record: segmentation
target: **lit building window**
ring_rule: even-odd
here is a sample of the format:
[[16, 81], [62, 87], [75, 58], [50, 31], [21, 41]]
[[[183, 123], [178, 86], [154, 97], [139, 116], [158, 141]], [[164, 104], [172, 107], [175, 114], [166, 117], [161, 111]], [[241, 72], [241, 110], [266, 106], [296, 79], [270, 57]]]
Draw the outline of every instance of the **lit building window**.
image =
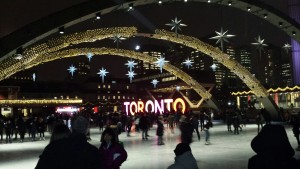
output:
[[103, 85], [103, 88], [106, 88], [106, 85]]
[[98, 88], [101, 88], [100, 84], [99, 86], [98, 84]]
[[126, 89], [129, 89], [129, 86], [127, 84]]
[[123, 99], [125, 99], [125, 96], [123, 96]]
[[110, 85], [108, 85], [109, 90], [110, 89]]
[[105, 99], [105, 96], [101, 97], [104, 99]]
[[120, 92], [121, 91], [117, 91], [118, 95]]
[[113, 100], [114, 99], [117, 97], [113, 96]]
[[78, 96], [75, 96], [75, 99], [78, 99]]
[[118, 99], [120, 99], [120, 96], [118, 96]]
[[97, 99], [100, 99], [100, 96], [98, 96]]

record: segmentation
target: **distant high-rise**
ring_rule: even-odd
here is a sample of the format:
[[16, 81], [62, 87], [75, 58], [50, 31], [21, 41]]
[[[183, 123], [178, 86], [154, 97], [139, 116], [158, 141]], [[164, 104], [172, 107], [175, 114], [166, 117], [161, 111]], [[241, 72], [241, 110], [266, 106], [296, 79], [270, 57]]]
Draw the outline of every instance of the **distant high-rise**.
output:
[[[300, 44], [295, 40], [291, 39], [292, 53], [293, 69], [293, 73], [294, 83], [295, 85], [299, 85], [300, 83], [300, 51]], [[289, 9], [289, 13], [292, 18], [299, 23], [300, 23], [300, 5], [299, 0], [290, 0], [288, 1]]]
[[281, 64], [281, 72], [282, 82], [282, 86], [291, 86], [293, 85], [292, 76], [291, 64], [289, 63], [285, 63]]

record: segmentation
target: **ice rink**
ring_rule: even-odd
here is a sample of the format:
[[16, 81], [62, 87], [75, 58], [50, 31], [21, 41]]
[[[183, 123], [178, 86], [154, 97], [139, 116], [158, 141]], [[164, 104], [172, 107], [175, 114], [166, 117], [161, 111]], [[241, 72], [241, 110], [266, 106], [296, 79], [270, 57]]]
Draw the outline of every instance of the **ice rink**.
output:
[[[239, 135], [227, 132], [227, 126], [214, 121], [214, 127], [210, 129], [211, 135], [211, 145], [205, 145], [205, 133], [201, 131], [201, 138], [199, 142], [196, 138], [196, 133], [194, 133], [194, 141], [191, 145], [192, 151], [196, 159], [200, 169], [246, 169], [247, 167], [248, 160], [254, 153], [250, 146], [250, 142], [257, 133], [257, 126], [253, 124], [247, 125]], [[128, 154], [128, 158], [121, 167], [123, 169], [166, 169], [174, 160], [174, 155], [173, 151], [177, 143], [179, 143], [179, 132], [176, 128], [174, 135], [165, 127], [165, 132], [164, 139], [165, 145], [157, 146], [157, 138], [155, 134], [156, 130], [156, 125], [149, 132], [150, 136], [148, 140], [143, 141], [140, 133], [133, 132], [130, 137], [127, 137], [126, 133], [122, 133], [119, 138], [124, 144], [124, 146]], [[50, 135], [47, 133], [46, 141], [37, 141], [33, 142], [28, 139], [22, 143], [15, 141], [11, 144], [0, 143], [0, 169], [33, 169], [35, 166], [41, 153], [46, 145], [48, 144]], [[91, 139], [90, 143], [98, 147], [100, 143], [100, 131], [96, 128], [91, 128]], [[296, 146], [296, 140], [293, 135], [291, 127], [286, 126], [286, 130], [291, 144], [295, 149]], [[300, 152], [298, 151], [295, 156], [298, 160], [300, 157]]]

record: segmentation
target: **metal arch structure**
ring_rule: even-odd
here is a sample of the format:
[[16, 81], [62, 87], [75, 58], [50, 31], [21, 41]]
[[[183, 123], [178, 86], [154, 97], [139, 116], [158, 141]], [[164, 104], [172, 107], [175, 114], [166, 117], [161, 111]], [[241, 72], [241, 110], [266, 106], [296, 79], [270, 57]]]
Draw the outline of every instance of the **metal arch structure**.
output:
[[[85, 42], [92, 42], [106, 38], [113, 37], [117, 33], [122, 36], [127, 37], [136, 36], [140, 36], [157, 39], [165, 40], [185, 45], [194, 49], [202, 52], [215, 59], [219, 62], [225, 66], [239, 77], [253, 92], [262, 102], [267, 110], [275, 117], [277, 116], [278, 108], [274, 102], [270, 97], [267, 91], [260, 83], [249, 71], [228, 55], [224, 53], [218, 48], [207, 44], [203, 42], [196, 38], [188, 36], [180, 35], [175, 34], [175, 33], [163, 30], [156, 30], [154, 34], [137, 33], [137, 29], [134, 27], [121, 27], [119, 28], [106, 28], [93, 30], [89, 30], [84, 32], [76, 33], [59, 37], [37, 45], [25, 50], [24, 55], [22, 59], [18, 61], [11, 57], [6, 60], [8, 62], [2, 62], [3, 67], [0, 67], [0, 80], [1, 80], [21, 70], [26, 68], [26, 66], [35, 63], [41, 63], [38, 61], [34, 61], [37, 59], [48, 53], [55, 52], [64, 48], [68, 47], [73, 44], [77, 44]], [[195, 89], [197, 93], [201, 93], [205, 92], [199, 87]], [[200, 95], [204, 98], [211, 98], [204, 96]], [[196, 85], [191, 83], [190, 85]]]
[[[25, 48], [48, 36], [57, 32], [59, 27], [63, 26], [66, 28], [95, 17], [96, 13], [101, 12], [102, 15], [118, 10], [126, 10], [130, 5], [137, 6], [145, 5], [157, 3], [157, 0], [127, 0], [127, 2], [117, 3], [120, 2], [116, 0], [108, 1], [91, 0], [68, 8], [32, 23], [0, 39], [0, 61], [13, 54], [17, 48], [21, 47]], [[300, 32], [300, 24], [280, 11], [260, 1], [248, 0], [231, 0], [231, 5], [229, 6], [228, 1], [218, 0], [211, 0], [209, 4], [215, 4], [222, 5], [238, 9], [254, 15], [272, 24], [276, 27], [284, 32], [289, 36], [299, 42], [300, 42], [300, 35], [293, 35], [293, 32]], [[183, 2], [183, 0], [162, 0], [163, 3], [179, 2]], [[189, 2], [198, 2], [207, 3], [207, 0], [189, 0]], [[269, 15], [267, 19], [264, 18], [266, 14]], [[247, 10], [251, 7], [251, 11]]]
[[[43, 62], [43, 63], [51, 61], [62, 58], [66, 58], [71, 57], [82, 55], [87, 55], [88, 53], [92, 53], [95, 55], [105, 55], [118, 56], [127, 57], [139, 60], [143, 60], [145, 62], [153, 64], [156, 60], [157, 61], [155, 57], [151, 57], [150, 55], [142, 53], [129, 50], [110, 48], [106, 48], [102, 47], [104, 48], [80, 48], [65, 50], [54, 52], [38, 57], [37, 58], [26, 65], [25, 69], [28, 69], [37, 65]], [[198, 102], [197, 106], [194, 105], [189, 102], [190, 107], [195, 108], [199, 108], [199, 107], [203, 101], [206, 101], [208, 105], [212, 108], [216, 110], [220, 110], [219, 109], [216, 104], [212, 99], [212, 95], [200, 84], [189, 75], [180, 69], [176, 67], [169, 63], [166, 63], [163, 68], [165, 70], [171, 73], [186, 83], [193, 89], [202, 97], [200, 101]]]

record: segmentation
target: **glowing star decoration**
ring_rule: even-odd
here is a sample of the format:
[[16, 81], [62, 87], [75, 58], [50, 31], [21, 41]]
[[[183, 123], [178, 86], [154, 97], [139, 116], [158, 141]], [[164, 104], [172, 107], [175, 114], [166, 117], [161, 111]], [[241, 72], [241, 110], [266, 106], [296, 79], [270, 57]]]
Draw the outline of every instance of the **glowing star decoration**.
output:
[[36, 74], [34, 73], [33, 72], [32, 77], [33, 81], [37, 80], [36, 79]]
[[179, 91], [180, 91], [180, 86], [176, 86], [176, 90]]
[[122, 41], [123, 40], [127, 39], [118, 34], [116, 34], [112, 37], [114, 38], [110, 38], [115, 41], [113, 42], [117, 44], [117, 48], [119, 48], [119, 45]]
[[133, 67], [134, 68], [135, 64], [136, 65], [138, 64], [132, 60], [128, 60], [127, 63], [124, 64], [127, 65], [129, 68], [131, 72]]
[[189, 58], [187, 59], [183, 62], [181, 63], [184, 64], [188, 67], [188, 69], [191, 67], [194, 62], [192, 62]]
[[220, 32], [215, 31], [215, 33], [218, 35], [210, 38], [211, 39], [217, 39], [217, 40], [216, 44], [220, 43], [222, 52], [224, 47], [224, 42], [230, 43], [229, 42], [227, 39], [233, 37], [237, 35], [233, 35], [227, 34], [228, 30], [227, 30], [224, 32], [222, 27]]
[[209, 67], [211, 67], [213, 71], [215, 71], [217, 67], [216, 64], [214, 64]]
[[70, 69], [66, 69], [69, 70], [69, 71], [73, 77], [74, 72], [78, 69], [72, 65], [68, 68]]
[[89, 53], [88, 52], [87, 57], [89, 61], [90, 63], [91, 61], [91, 60], [94, 55], [93, 53]]
[[171, 26], [171, 30], [175, 29], [175, 32], [178, 37], [178, 30], [181, 30], [181, 28], [179, 27], [186, 26], [188, 25], [181, 23], [181, 20], [178, 20], [176, 16], [174, 20], [172, 18], [171, 20], [172, 22], [165, 25], [170, 26]]
[[154, 88], [156, 88], [156, 84], [157, 85], [159, 81], [156, 79], [154, 79], [150, 82], [153, 84]]
[[104, 81], [104, 77], [105, 77], [107, 73], [110, 73], [106, 71], [107, 70], [102, 67], [102, 70], [101, 68], [97, 74], [101, 75], [99, 76], [102, 77], [102, 84]]
[[290, 44], [286, 43], [286, 45], [285, 43], [283, 47], [285, 50], [287, 54], [290, 50], [292, 46]]
[[259, 51], [259, 55], [261, 58], [261, 53], [264, 49], [264, 46], [268, 46], [268, 45], [263, 43], [264, 41], [265, 40], [260, 38], [262, 37], [258, 36], [257, 40], [255, 37], [256, 42], [254, 43], [250, 43], [253, 45], [257, 46], [257, 48], [255, 48]]
[[128, 76], [130, 79], [130, 84], [132, 82], [132, 78], [134, 78], [134, 74], [135, 75], [137, 74], [133, 72], [135, 71], [131, 71], [131, 70], [127, 72], [129, 73], [125, 75], [129, 75]]
[[170, 61], [166, 61], [165, 58], [160, 56], [160, 58], [157, 58], [157, 61], [153, 63], [157, 64], [158, 68], [159, 66], [160, 68], [161, 74], [162, 72], [163, 66], [166, 65], [164, 64]]

